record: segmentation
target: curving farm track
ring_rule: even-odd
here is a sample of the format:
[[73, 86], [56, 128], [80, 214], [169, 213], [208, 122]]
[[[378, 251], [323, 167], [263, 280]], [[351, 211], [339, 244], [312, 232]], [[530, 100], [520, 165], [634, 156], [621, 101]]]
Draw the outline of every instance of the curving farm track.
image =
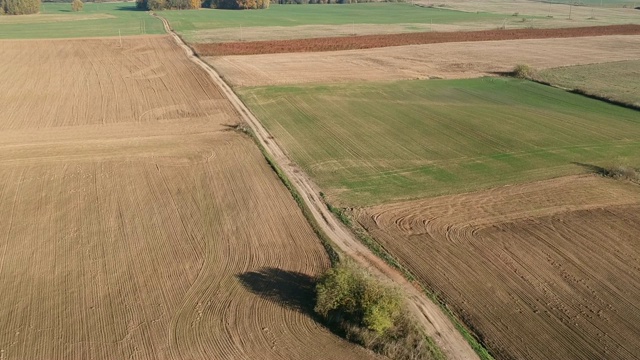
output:
[[193, 52], [171, 28], [167, 20], [162, 18], [166, 31], [171, 34], [176, 42], [193, 62], [205, 70], [235, 107], [242, 117], [255, 133], [260, 143], [281, 168], [298, 191], [302, 194], [306, 204], [322, 229], [341, 250], [378, 277], [394, 283], [403, 289], [408, 298], [411, 309], [417, 319], [449, 359], [476, 359], [477, 355], [440, 308], [429, 299], [424, 293], [409, 282], [399, 273], [381, 260], [367, 248], [347, 229], [340, 223], [327, 208], [324, 202], [319, 195], [320, 191], [310, 178], [293, 163], [281, 147], [275, 142], [266, 129], [254, 116], [225, 82], [221, 78], [217, 72], [196, 56]]
[[0, 210], [0, 349], [0, 359], [357, 359], [376, 357], [329, 332], [314, 320], [312, 278], [330, 266], [326, 253], [297, 206], [250, 138], [230, 128], [242, 121], [230, 102], [204, 71], [192, 63], [168, 36], [115, 39], [47, 41], [0, 41]]
[[504, 187], [482, 192], [382, 205], [357, 211], [359, 222], [391, 253], [410, 269], [422, 283], [435, 290], [483, 337], [493, 355], [502, 359], [598, 358], [637, 359], [640, 349], [637, 337], [640, 332], [640, 251], [637, 236], [640, 231], [640, 189], [637, 185], [624, 183], [593, 176], [572, 176], [536, 183]]

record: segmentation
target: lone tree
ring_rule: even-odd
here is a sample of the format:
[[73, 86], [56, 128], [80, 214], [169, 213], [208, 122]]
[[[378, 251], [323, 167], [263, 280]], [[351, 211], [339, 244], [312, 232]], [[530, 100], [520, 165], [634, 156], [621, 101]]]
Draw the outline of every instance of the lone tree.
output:
[[6, 14], [13, 15], [34, 14], [40, 12], [41, 0], [0, 0], [0, 13], [4, 13]]
[[72, 9], [74, 12], [78, 12], [82, 10], [84, 5], [82, 1], [80, 0], [73, 0], [71, 4], [72, 8]]

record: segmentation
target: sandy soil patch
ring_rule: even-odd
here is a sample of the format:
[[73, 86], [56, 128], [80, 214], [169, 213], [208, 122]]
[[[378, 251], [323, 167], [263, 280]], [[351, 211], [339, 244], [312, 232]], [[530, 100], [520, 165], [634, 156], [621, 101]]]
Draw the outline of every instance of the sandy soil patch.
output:
[[637, 265], [640, 254], [637, 235], [640, 231], [640, 189], [637, 185], [586, 175], [568, 177], [525, 185], [504, 187], [481, 192], [384, 205], [356, 211], [360, 223], [389, 251], [418, 276], [419, 280], [441, 296], [482, 336], [494, 355], [501, 359], [512, 358], [542, 359], [555, 358], [602, 358], [635, 359], [640, 350], [635, 340], [640, 332], [640, 269]]
[[228, 128], [241, 120], [210, 79], [167, 37], [124, 39], [122, 49], [118, 40], [0, 42], [0, 72], [6, 81], [0, 82], [0, 217], [0, 292], [0, 341], [1, 357], [11, 359], [209, 359], [213, 357], [239, 359], [283, 359], [370, 358], [371, 354], [331, 334], [310, 316], [312, 305], [311, 278], [329, 266], [327, 255], [291, 197], [249, 138]]
[[444, 78], [471, 78], [499, 72], [511, 71], [516, 64], [525, 63], [540, 69], [571, 65], [588, 64], [622, 60], [640, 59], [640, 36], [609, 36], [565, 39], [544, 39], [435, 44], [334, 52], [212, 57], [205, 58], [234, 86], [255, 86], [362, 81], [382, 81], [404, 79]]

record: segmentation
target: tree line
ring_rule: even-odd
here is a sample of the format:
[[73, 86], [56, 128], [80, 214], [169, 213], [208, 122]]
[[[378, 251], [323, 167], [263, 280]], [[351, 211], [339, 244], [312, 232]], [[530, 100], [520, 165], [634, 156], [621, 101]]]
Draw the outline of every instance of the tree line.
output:
[[145, 10], [154, 10], [175, 9], [179, 10], [186, 9], [210, 8], [231, 9], [265, 9], [269, 7], [269, 0], [207, 0], [203, 1], [199, 0], [136, 0], [136, 4], [137, 8]]

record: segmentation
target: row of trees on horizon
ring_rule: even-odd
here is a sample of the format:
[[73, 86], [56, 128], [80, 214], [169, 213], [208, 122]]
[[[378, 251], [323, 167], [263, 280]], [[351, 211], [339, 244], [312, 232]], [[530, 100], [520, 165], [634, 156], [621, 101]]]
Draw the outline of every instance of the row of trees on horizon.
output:
[[205, 0], [204, 2], [200, 0], [136, 0], [136, 5], [138, 9], [147, 10], [154, 10], [175, 9], [179, 10], [186, 9], [210, 8], [231, 9], [265, 9], [269, 7], [269, 0]]
[[[268, 9], [271, 2], [279, 4], [337, 4], [369, 2], [390, 1], [400, 1], [398, 0], [136, 0], [136, 8], [143, 10], [150, 10], [154, 11], [158, 10], [173, 9], [179, 10], [188, 9], [208, 8], [229, 9]], [[35, 14], [40, 12], [41, 0], [0, 0], [0, 15], [16, 15]], [[82, 9], [82, 0], [74, 0], [72, 4], [73, 11], [78, 11]], [[68, 0], [58, 1], [55, 0], [51, 2], [68, 2]]]

